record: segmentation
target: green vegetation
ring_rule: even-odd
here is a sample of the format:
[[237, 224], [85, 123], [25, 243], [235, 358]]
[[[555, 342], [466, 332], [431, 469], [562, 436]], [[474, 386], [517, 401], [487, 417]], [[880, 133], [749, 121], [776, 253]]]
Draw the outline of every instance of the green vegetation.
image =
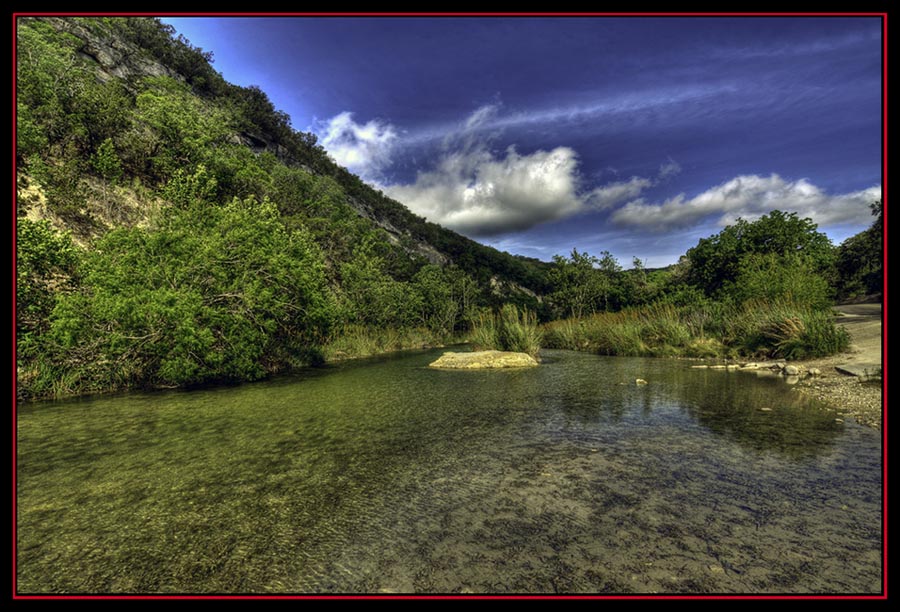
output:
[[834, 325], [832, 314], [827, 310], [815, 310], [809, 306], [788, 301], [772, 302], [757, 300], [737, 307], [711, 303], [698, 307], [677, 307], [666, 304], [657, 304], [611, 313], [599, 313], [590, 317], [552, 322], [544, 325], [544, 342], [546, 347], [586, 350], [602, 354], [623, 356], [746, 357], [798, 359], [819, 357], [846, 350], [850, 344], [847, 331]]
[[542, 333], [537, 324], [537, 319], [534, 314], [526, 310], [521, 311], [513, 304], [505, 304], [497, 314], [487, 313], [480, 316], [469, 338], [476, 350], [494, 350], [522, 352], [536, 357], [541, 347]]
[[[811, 221], [777, 211], [753, 222], [740, 220], [689, 250], [677, 266], [649, 271], [637, 257], [628, 271], [606, 250], [599, 257], [576, 251], [549, 264], [496, 251], [425, 221], [336, 164], [311, 135], [295, 131], [259, 88], [229, 85], [210, 65], [211, 57], [153, 18], [68, 19], [24, 18], [17, 23], [17, 166], [19, 182], [17, 245], [17, 356], [19, 393], [27, 397], [56, 396], [117, 389], [252, 380], [299, 365], [471, 338], [475, 345], [536, 354], [542, 341], [538, 321], [545, 323], [546, 345], [620, 355], [680, 355], [765, 354], [799, 359], [845, 348], [847, 335], [834, 327], [828, 309], [833, 299], [880, 291], [882, 212], [878, 202], [874, 226], [836, 249]], [[112, 61], [90, 55], [112, 38]]]
[[880, 296], [883, 291], [884, 274], [883, 269], [883, 203], [879, 200], [871, 205], [872, 213], [876, 218], [870, 228], [846, 240], [837, 250], [837, 290], [840, 297], [846, 299], [872, 295]]
[[[794, 359], [816, 357], [846, 350], [849, 340], [846, 331], [835, 326], [830, 308], [835, 290], [828, 280], [834, 276], [835, 248], [812, 222], [777, 210], [753, 222], [740, 220], [689, 250], [676, 267], [648, 274], [638, 260], [628, 273], [610, 274], [616, 262], [599, 265], [600, 260], [575, 252], [570, 260], [558, 258], [555, 263], [567, 271], [556, 276], [567, 280], [551, 298], [557, 298], [557, 310], [575, 318], [549, 323], [545, 326], [545, 340], [548, 347], [588, 350], [610, 355], [676, 356], [705, 357], [742, 355]], [[612, 295], [622, 310], [601, 307], [610, 303], [597, 288], [606, 286], [605, 295]], [[572, 281], [578, 275], [589, 280]], [[577, 309], [570, 306], [575, 302], [583, 305]], [[579, 312], [592, 313], [580, 318]]]

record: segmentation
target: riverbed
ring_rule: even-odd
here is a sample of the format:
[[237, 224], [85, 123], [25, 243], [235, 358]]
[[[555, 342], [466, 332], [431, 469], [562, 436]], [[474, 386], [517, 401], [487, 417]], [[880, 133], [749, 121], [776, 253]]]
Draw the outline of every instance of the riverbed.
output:
[[425, 367], [443, 351], [414, 352], [312, 369], [261, 383], [187, 391], [142, 393], [23, 405], [18, 408], [17, 469], [17, 568], [19, 593], [773, 593], [877, 594], [882, 590], [882, 453], [880, 433], [824, 411], [780, 380], [693, 369], [676, 360], [613, 358], [566, 351], [543, 351], [539, 368], [485, 371], [439, 371]]

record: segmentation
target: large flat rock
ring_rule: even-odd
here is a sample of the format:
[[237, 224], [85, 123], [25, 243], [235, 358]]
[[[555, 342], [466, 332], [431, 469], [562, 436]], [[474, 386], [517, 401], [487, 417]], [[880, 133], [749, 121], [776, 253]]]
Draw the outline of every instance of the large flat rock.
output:
[[846, 364], [835, 366], [835, 370], [842, 374], [859, 377], [862, 380], [881, 380], [882, 365], [879, 363], [871, 363], [858, 363]]
[[466, 352], [447, 352], [428, 366], [435, 368], [460, 369], [481, 369], [527, 367], [533, 367], [538, 365], [537, 359], [525, 353], [490, 350], [488, 351]]

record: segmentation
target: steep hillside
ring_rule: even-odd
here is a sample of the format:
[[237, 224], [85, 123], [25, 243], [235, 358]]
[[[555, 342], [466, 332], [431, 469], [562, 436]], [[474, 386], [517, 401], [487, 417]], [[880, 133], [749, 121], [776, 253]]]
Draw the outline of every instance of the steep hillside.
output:
[[137, 386], [173, 386], [215, 380], [245, 380], [325, 357], [368, 353], [446, 338], [466, 328], [479, 311], [510, 300], [536, 309], [545, 287], [544, 264], [498, 252], [419, 218], [332, 161], [313, 135], [295, 131], [259, 88], [231, 86], [211, 66], [210, 57], [156, 20], [145, 18], [22, 18], [17, 25], [17, 121], [18, 229], [17, 329], [20, 384], [26, 395], [54, 395]]
[[[244, 88], [228, 84], [210, 65], [210, 56], [181, 37], [174, 38], [170, 28], [152, 19], [136, 18], [75, 19], [45, 18], [39, 20], [25, 20], [21, 27], [43, 30], [43, 39], [52, 38], [73, 54], [68, 58], [60, 57], [65, 76], [92, 77], [109, 89], [136, 98], [147, 89], [148, 78], [170, 79], [189, 86], [187, 90], [208, 106], [222, 110], [230, 117], [228, 143], [242, 146], [256, 155], [271, 154], [288, 167], [302, 169], [315, 176], [332, 178], [341, 187], [343, 203], [383, 231], [390, 243], [401, 247], [413, 257], [422, 257], [434, 264], [455, 264], [486, 285], [491, 276], [511, 287], [518, 285], [539, 293], [544, 289], [541, 271], [547, 267], [541, 261], [501, 253], [416, 216], [404, 206], [366, 184], [353, 174], [335, 163], [317, 143], [315, 135], [291, 130], [288, 117], [274, 108], [264, 92], [254, 87]], [[21, 52], [20, 69], [38, 68], [31, 63], [32, 46], [26, 43]], [[60, 36], [50, 36], [42, 24], [50, 25]], [[143, 178], [148, 175], [132, 169], [132, 177]], [[97, 112], [108, 112], [109, 108], [96, 108]], [[163, 177], [151, 175], [157, 182]], [[226, 188], [221, 195], [229, 195]]]

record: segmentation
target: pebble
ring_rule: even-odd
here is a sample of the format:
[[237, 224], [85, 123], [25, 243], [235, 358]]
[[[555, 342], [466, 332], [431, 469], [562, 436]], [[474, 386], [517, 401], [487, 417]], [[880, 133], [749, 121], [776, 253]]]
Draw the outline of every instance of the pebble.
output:
[[774, 410], [770, 407], [761, 407], [759, 410], [761, 411], [768, 412]]
[[648, 384], [646, 380], [640, 378], [636, 378], [638, 379], [635, 379], [635, 384], [638, 385], [644, 385]]
[[709, 565], [708, 568], [711, 572], [716, 573], [724, 573], [724, 570], [725, 571], [723, 567], [718, 565]]

